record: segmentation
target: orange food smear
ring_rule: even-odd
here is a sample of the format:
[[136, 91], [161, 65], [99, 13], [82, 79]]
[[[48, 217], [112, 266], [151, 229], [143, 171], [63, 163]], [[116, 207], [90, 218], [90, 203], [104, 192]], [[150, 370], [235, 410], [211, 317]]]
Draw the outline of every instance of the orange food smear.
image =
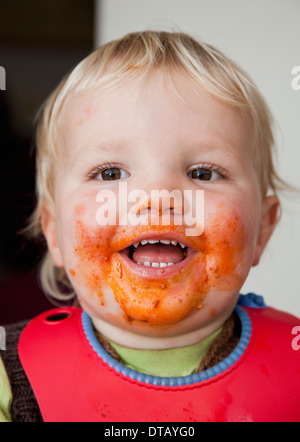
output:
[[[97, 294], [101, 305], [105, 306], [103, 291], [103, 287], [108, 286], [112, 289], [115, 299], [124, 312], [124, 316], [130, 324], [133, 320], [156, 324], [166, 324], [175, 323], [183, 319], [193, 310], [202, 308], [205, 297], [210, 290], [215, 289], [221, 291], [232, 290], [241, 283], [237, 267], [243, 260], [243, 253], [245, 241], [245, 234], [243, 225], [236, 213], [232, 213], [226, 218], [222, 210], [210, 223], [209, 227], [201, 236], [193, 238], [196, 248], [199, 252], [190, 264], [173, 276], [167, 278], [163, 277], [156, 279], [145, 279], [133, 274], [124, 262], [117, 251], [123, 248], [139, 234], [147, 229], [147, 226], [137, 226], [133, 232], [129, 233], [129, 229], [112, 226], [98, 227], [91, 231], [83, 221], [83, 210], [81, 206], [76, 212], [76, 233], [77, 245], [74, 251], [78, 261], [76, 272], [76, 278], [90, 290], [92, 294]], [[172, 231], [172, 226], [155, 226], [156, 231]]]

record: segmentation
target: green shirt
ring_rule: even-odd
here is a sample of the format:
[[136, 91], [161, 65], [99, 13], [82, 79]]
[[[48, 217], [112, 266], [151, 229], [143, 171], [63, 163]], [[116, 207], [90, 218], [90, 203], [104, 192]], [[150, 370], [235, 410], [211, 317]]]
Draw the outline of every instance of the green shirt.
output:
[[220, 333], [222, 329], [221, 327], [220, 329], [198, 343], [191, 346], [173, 349], [161, 350], [139, 350], [123, 347], [109, 341], [110, 344], [120, 357], [126, 366], [144, 374], [162, 377], [177, 377], [186, 376], [196, 373], [202, 359], [207, 352], [212, 343]]
[[4, 365], [2, 360], [0, 356], [0, 423], [7, 422], [12, 422], [10, 410], [11, 406], [12, 398], [12, 393], [10, 385]]

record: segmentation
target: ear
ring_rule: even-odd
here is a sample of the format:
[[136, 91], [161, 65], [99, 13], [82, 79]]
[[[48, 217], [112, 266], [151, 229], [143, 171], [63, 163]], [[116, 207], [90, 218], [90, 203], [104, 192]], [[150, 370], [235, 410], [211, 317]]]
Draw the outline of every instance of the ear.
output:
[[263, 252], [269, 240], [272, 235], [277, 223], [278, 216], [278, 212], [280, 205], [278, 197], [274, 195], [266, 197], [262, 204], [262, 208], [260, 229], [258, 237], [257, 242], [254, 260], [252, 265], [256, 266], [259, 262]]
[[47, 242], [48, 248], [51, 254], [54, 265], [61, 268], [64, 267], [62, 256], [59, 245], [58, 240], [57, 234], [56, 219], [52, 211], [44, 204], [41, 211], [41, 220], [42, 230]]

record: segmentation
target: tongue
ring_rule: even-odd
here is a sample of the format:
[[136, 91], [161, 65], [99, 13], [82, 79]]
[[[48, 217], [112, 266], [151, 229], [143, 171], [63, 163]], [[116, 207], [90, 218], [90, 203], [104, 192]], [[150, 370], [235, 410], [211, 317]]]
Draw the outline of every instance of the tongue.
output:
[[156, 262], [160, 263], [162, 262], [167, 263], [171, 262], [174, 263], [178, 263], [184, 259], [184, 253], [180, 246], [176, 246], [164, 244], [147, 244], [145, 245], [139, 245], [135, 250], [133, 254], [133, 260], [136, 262], [145, 262], [147, 261], [151, 263]]

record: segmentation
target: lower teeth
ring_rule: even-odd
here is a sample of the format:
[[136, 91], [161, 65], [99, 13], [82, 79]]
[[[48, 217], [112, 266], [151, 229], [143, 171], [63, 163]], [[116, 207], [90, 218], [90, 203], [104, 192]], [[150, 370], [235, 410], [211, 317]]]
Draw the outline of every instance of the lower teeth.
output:
[[143, 265], [148, 267], [163, 268], [161, 267], [171, 266], [175, 264], [171, 262], [167, 263], [159, 263], [155, 262], [151, 263], [146, 261], [147, 262], [137, 262], [137, 264]]

